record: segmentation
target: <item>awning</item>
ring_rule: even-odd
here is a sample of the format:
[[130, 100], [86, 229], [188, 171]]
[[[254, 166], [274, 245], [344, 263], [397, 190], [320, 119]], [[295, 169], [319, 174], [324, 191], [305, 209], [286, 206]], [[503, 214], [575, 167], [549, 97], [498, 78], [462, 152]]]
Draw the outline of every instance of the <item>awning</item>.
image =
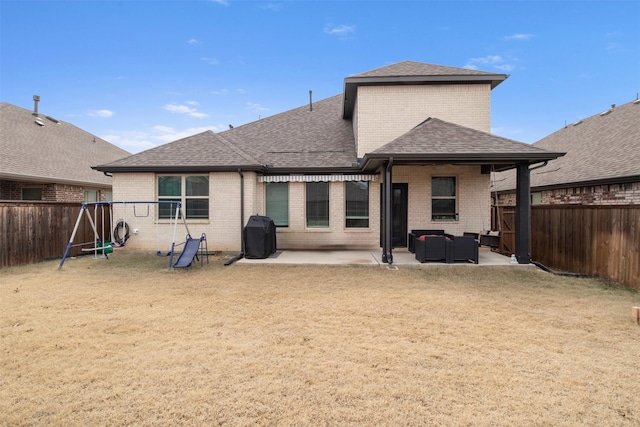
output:
[[345, 181], [376, 181], [379, 175], [371, 174], [359, 174], [357, 175], [278, 175], [258, 176], [258, 182], [322, 182]]

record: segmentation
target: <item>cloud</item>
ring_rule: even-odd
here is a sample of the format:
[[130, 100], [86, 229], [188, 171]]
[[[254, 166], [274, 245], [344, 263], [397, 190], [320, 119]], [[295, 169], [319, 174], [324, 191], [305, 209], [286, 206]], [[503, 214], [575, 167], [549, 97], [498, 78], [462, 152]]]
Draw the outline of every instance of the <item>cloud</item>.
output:
[[263, 10], [267, 10], [276, 12], [282, 9], [283, 5], [282, 3], [268, 3], [266, 4], [259, 4], [258, 7]]
[[194, 135], [210, 130], [214, 132], [225, 130], [224, 126], [221, 125], [217, 126], [211, 126], [193, 127], [177, 130], [175, 128], [159, 125], [153, 127], [154, 134], [152, 138], [163, 143], [171, 142]]
[[256, 103], [249, 102], [246, 104], [248, 109], [254, 111], [270, 111], [270, 109], [261, 105]]
[[[208, 115], [202, 112], [198, 112], [196, 108], [192, 108], [187, 105], [169, 104], [164, 104], [163, 109], [172, 113], [180, 114], [184, 114], [196, 118], [201, 118], [208, 117]], [[187, 104], [196, 102], [194, 101], [188, 101]], [[189, 105], [194, 105], [193, 103]], [[194, 104], [197, 105], [197, 103]]]
[[477, 70], [481, 67], [491, 67], [497, 69], [501, 71], [512, 71], [516, 68], [514, 65], [505, 63], [505, 60], [501, 56], [497, 55], [486, 55], [488, 56], [477, 58], [472, 58], [467, 61], [467, 63], [462, 67], [468, 69]]
[[112, 111], [104, 109], [100, 110], [90, 110], [87, 114], [92, 117], [107, 118], [111, 118], [114, 114]]
[[228, 89], [221, 89], [217, 90], [211, 91], [211, 94], [218, 95], [226, 95], [230, 92], [229, 91]]
[[228, 0], [211, 0], [211, 2], [226, 6], [229, 6], [229, 4]]
[[163, 125], [157, 125], [145, 130], [111, 131], [106, 135], [100, 137], [134, 154], [149, 149], [154, 148], [160, 145], [187, 137], [210, 130], [214, 132], [219, 132], [227, 129], [222, 125], [213, 126], [191, 127], [183, 129], [177, 129], [174, 127]]
[[187, 41], [187, 43], [191, 45], [197, 45], [201, 43], [196, 39], [193, 38]]
[[216, 58], [202, 57], [201, 60], [211, 65], [218, 65], [219, 63], [219, 62]]
[[519, 34], [515, 34], [511, 35], [505, 37], [506, 40], [510, 40], [527, 41], [533, 38], [534, 36], [533, 34], [523, 33]]
[[329, 24], [324, 27], [324, 32], [332, 36], [337, 36], [341, 38], [344, 38], [351, 34], [355, 32], [355, 26], [345, 25], [334, 26]]

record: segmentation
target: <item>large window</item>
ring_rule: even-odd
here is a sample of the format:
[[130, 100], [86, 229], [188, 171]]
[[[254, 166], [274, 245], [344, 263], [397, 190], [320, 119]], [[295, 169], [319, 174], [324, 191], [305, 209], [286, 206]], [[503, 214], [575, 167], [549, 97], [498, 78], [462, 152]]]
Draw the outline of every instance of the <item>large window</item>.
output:
[[[182, 202], [182, 209], [187, 219], [209, 219], [209, 180], [208, 176], [180, 176], [168, 175], [168, 176], [158, 176], [158, 201], [178, 201]], [[167, 204], [160, 204], [158, 210], [160, 219], [167, 219], [175, 216], [175, 205]]]
[[456, 177], [432, 177], [432, 220], [456, 220]]
[[345, 224], [347, 228], [365, 228], [369, 227], [369, 186], [367, 181], [347, 181], [345, 184], [345, 205], [346, 209], [345, 214]]
[[325, 228], [329, 227], [329, 182], [306, 182], [306, 226], [312, 228]]
[[288, 227], [289, 223], [288, 208], [289, 210], [289, 202], [288, 197], [289, 195], [287, 182], [271, 182], [265, 184], [266, 216], [272, 219], [277, 227]]

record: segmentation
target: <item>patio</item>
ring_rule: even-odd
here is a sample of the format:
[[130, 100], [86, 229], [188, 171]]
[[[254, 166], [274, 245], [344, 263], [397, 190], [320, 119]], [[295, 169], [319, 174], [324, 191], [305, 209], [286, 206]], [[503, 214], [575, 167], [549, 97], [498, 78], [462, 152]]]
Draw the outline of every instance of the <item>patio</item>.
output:
[[[237, 261], [238, 264], [286, 264], [343, 265], [358, 265], [387, 266], [381, 259], [382, 255], [380, 250], [374, 251], [360, 250], [329, 251], [280, 250], [266, 259], [242, 259]], [[396, 249], [393, 253], [393, 264], [388, 266], [406, 267], [451, 266], [519, 266], [519, 264], [511, 264], [509, 257], [493, 252], [488, 248], [480, 248], [479, 255], [479, 264], [459, 262], [449, 264], [440, 262], [433, 262], [421, 263], [417, 261], [414, 254], [409, 252], [405, 249]]]

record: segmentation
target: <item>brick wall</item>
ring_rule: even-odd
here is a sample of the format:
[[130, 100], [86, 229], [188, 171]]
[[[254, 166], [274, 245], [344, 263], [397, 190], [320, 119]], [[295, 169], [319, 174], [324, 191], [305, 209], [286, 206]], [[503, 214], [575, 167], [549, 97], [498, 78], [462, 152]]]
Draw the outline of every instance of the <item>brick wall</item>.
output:
[[[393, 176], [394, 182], [407, 182], [409, 187], [408, 228], [443, 228], [449, 233], [460, 234], [465, 231], [479, 232], [490, 227], [489, 175], [481, 175], [479, 166], [408, 167], [395, 166]], [[380, 180], [369, 183], [369, 228], [345, 228], [345, 182], [333, 182], [329, 183], [330, 201], [330, 223], [328, 228], [306, 228], [305, 182], [289, 182], [289, 227], [277, 229], [277, 244], [279, 249], [378, 249], [380, 236]], [[240, 215], [240, 180], [239, 173], [210, 173], [209, 220], [188, 220], [188, 228], [194, 238], [206, 232], [209, 250], [240, 251], [242, 226], [252, 214], [265, 215], [264, 183], [258, 183], [256, 173], [244, 173], [244, 185], [245, 197], [243, 222]], [[148, 250], [165, 250], [170, 247], [173, 236], [173, 224], [166, 220], [157, 221], [157, 205], [116, 205], [114, 207], [114, 220], [125, 219], [132, 235], [126, 247]], [[455, 221], [431, 221], [431, 176], [455, 176], [457, 182], [459, 219]], [[156, 176], [151, 173], [114, 174], [114, 192], [113, 197], [115, 201], [156, 200]], [[179, 222], [176, 234], [176, 242], [184, 241], [185, 227]]]
[[23, 188], [40, 188], [43, 201], [74, 202], [80, 203], [84, 201], [84, 190], [90, 190], [99, 191], [100, 196], [100, 200], [105, 200], [105, 192], [111, 190], [106, 188], [92, 188], [75, 185], [48, 183], [39, 183], [23, 181], [18, 181], [0, 180], [0, 200], [22, 200], [22, 192]]
[[[408, 232], [412, 229], [443, 229], [448, 233], [460, 235], [464, 232], [479, 232], [490, 228], [490, 208], [491, 202], [489, 190], [490, 178], [489, 174], [481, 174], [480, 166], [463, 166], [444, 165], [429, 167], [419, 167], [397, 166], [393, 168], [393, 183], [408, 183]], [[439, 176], [456, 176], [457, 192], [457, 208], [459, 215], [458, 220], [439, 220], [435, 221], [431, 219], [431, 178]]]
[[371, 152], [405, 133], [428, 118], [432, 117], [490, 133], [490, 84], [458, 85], [446, 84], [446, 85], [362, 86], [358, 88], [357, 108], [354, 115], [354, 132], [356, 139], [358, 157], [362, 157], [366, 152]]
[[[549, 190], [538, 192], [532, 191], [533, 204], [543, 204], [547, 205], [558, 204], [604, 205], [619, 205], [640, 204], [640, 182], [629, 183], [579, 187], [564, 189]], [[499, 194], [500, 205], [515, 206], [515, 193]]]

